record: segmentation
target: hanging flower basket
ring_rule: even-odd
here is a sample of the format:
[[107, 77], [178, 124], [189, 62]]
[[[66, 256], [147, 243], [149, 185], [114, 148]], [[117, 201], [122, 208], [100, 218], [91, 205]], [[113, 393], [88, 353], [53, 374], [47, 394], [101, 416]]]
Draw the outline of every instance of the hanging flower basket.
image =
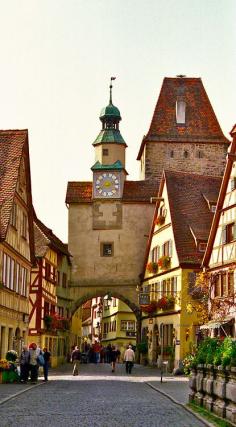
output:
[[149, 302], [151, 303], [147, 305], [141, 305], [141, 309], [144, 313], [148, 313], [149, 314], [155, 312], [157, 308], [157, 302], [155, 301], [151, 301], [153, 302]]
[[159, 226], [163, 225], [165, 221], [165, 217], [162, 215], [158, 215], [160, 216], [157, 216], [154, 222], [155, 222], [155, 225], [159, 225]]
[[158, 300], [157, 303], [157, 308], [162, 310], [174, 308], [175, 302], [175, 298], [172, 296], [164, 296]]
[[163, 257], [159, 258], [158, 262], [158, 266], [162, 269], [168, 269], [170, 266], [170, 257], [168, 256], [161, 256]]
[[158, 271], [158, 264], [155, 262], [149, 262], [147, 265], [147, 269], [148, 273], [152, 273], [156, 274]]

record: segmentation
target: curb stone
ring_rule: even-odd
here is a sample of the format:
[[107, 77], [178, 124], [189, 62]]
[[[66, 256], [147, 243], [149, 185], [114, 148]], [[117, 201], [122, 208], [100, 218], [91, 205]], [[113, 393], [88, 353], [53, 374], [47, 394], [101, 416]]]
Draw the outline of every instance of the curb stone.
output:
[[208, 427], [215, 427], [215, 425], [209, 422], [202, 417], [198, 414], [189, 408], [185, 405], [179, 402], [171, 396], [153, 385], [147, 382], [144, 384], [146, 384], [153, 389], [171, 400], [174, 403], [180, 406], [185, 410], [195, 416], [195, 418], [196, 418]]
[[36, 384], [26, 388], [27, 389], [22, 390], [7, 397], [1, 400], [0, 401], [0, 405], [1, 405], [12, 399], [13, 399], [18, 396], [36, 387], [43, 385], [45, 383], [40, 383]]

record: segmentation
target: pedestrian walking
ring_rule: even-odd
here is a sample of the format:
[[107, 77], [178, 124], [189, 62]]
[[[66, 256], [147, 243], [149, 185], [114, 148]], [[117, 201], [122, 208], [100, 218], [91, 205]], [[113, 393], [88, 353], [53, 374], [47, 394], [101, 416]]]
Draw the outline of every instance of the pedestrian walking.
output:
[[30, 363], [30, 353], [28, 348], [27, 345], [24, 345], [19, 359], [20, 365], [20, 382], [25, 383], [27, 383], [29, 375], [29, 370], [30, 366], [29, 361]]
[[48, 372], [50, 364], [51, 356], [51, 354], [45, 346], [43, 349], [44, 366], [43, 364], [44, 380], [44, 381], [48, 381]]
[[111, 360], [112, 372], [116, 372], [115, 371], [117, 356], [117, 351], [114, 345], [111, 347], [111, 351], [110, 354]]
[[133, 366], [135, 358], [135, 354], [133, 350], [132, 349], [132, 345], [129, 345], [127, 349], [124, 354], [124, 358], [126, 366], [126, 372], [127, 374], [131, 374], [131, 373]]
[[79, 371], [79, 365], [81, 357], [81, 354], [79, 349], [77, 345], [73, 351], [72, 350], [71, 357], [71, 361], [73, 364], [73, 370], [72, 375], [74, 376], [78, 375]]
[[38, 380], [38, 370], [39, 366], [38, 361], [38, 357], [40, 353], [40, 349], [38, 348], [36, 343], [31, 343], [29, 347], [29, 361], [30, 377], [32, 384], [36, 384]]

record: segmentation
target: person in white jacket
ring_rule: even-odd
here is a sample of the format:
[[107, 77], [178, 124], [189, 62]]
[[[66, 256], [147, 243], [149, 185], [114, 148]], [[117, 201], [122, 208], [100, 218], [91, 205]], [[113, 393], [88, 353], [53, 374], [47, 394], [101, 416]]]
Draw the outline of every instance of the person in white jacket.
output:
[[126, 365], [126, 372], [127, 374], [131, 374], [131, 373], [135, 358], [135, 355], [131, 345], [129, 345], [127, 350], [126, 350], [124, 354], [124, 358]]

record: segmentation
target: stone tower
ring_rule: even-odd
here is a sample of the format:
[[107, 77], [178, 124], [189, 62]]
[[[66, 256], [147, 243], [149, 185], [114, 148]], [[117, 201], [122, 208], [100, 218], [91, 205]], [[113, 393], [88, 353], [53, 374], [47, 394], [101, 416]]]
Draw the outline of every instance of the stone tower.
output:
[[140, 179], [156, 178], [160, 179], [163, 169], [187, 172], [192, 172], [203, 175], [222, 176], [224, 171], [227, 150], [229, 142], [223, 134], [203, 85], [201, 78], [188, 78], [181, 75], [174, 78], [164, 78], [164, 79], [148, 133], [143, 139], [137, 158], [141, 162], [140, 175]]
[[128, 181], [125, 166], [125, 151], [127, 146], [119, 130], [119, 125], [121, 118], [119, 109], [114, 106], [112, 99], [112, 85], [110, 85], [110, 98], [108, 106], [102, 109], [100, 116], [102, 128], [93, 144], [95, 155], [95, 164], [91, 167], [93, 178], [91, 182], [68, 182], [66, 200], [69, 210], [69, 233], [68, 240], [69, 250], [73, 257], [71, 288], [71, 295], [74, 300], [75, 309], [83, 302], [95, 296], [102, 296], [108, 293], [123, 300], [135, 311], [139, 311], [138, 298], [136, 288], [140, 283], [140, 276], [143, 266], [147, 239], [154, 210], [154, 205], [150, 199], [157, 196], [159, 180]]

